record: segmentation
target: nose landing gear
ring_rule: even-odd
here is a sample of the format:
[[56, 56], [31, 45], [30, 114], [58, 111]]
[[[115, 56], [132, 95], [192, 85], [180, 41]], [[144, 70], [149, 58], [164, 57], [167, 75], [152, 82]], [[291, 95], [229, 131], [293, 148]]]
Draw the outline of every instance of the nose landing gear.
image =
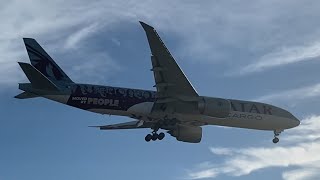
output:
[[273, 143], [275, 143], [275, 144], [279, 142], [279, 138], [278, 137], [274, 137], [273, 141], [272, 139]]
[[278, 137], [282, 131], [280, 130], [274, 130], [274, 139], [271, 141], [275, 144], [279, 142], [279, 138]]

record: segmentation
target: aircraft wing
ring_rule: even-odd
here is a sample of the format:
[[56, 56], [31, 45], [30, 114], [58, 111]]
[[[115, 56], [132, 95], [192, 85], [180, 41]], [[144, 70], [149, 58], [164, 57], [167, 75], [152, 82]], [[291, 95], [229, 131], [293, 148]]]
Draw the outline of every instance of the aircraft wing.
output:
[[180, 96], [195, 97], [199, 97], [196, 91], [176, 62], [175, 60], [168, 50], [156, 31], [153, 27], [142, 22], [140, 22], [146, 33], [149, 44], [152, 54], [151, 58], [152, 62], [152, 70], [154, 74], [155, 82], [155, 86], [157, 90], [157, 94], [159, 98], [174, 98]]
[[100, 130], [108, 130], [125, 129], [130, 129], [147, 128], [151, 128], [152, 126], [152, 124], [147, 123], [140, 121], [131, 121], [129, 122], [122, 123], [116, 124], [107, 125], [99, 126], [90, 126], [88, 127], [93, 127], [100, 128]]

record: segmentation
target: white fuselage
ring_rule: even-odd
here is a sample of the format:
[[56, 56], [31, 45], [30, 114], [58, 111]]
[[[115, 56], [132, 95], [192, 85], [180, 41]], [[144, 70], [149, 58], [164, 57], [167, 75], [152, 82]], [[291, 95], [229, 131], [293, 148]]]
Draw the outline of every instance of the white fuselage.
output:
[[[262, 130], [282, 130], [292, 128], [298, 126], [301, 122], [288, 112], [280, 108], [273, 106], [271, 107], [277, 108], [278, 112], [280, 110], [284, 115], [280, 116], [276, 114], [274, 115], [267, 114], [255, 112], [231, 111], [227, 118], [219, 118], [198, 114], [177, 113], [169, 114], [159, 114], [155, 115], [151, 112], [154, 102], [144, 102], [135, 105], [131, 107], [125, 111], [120, 110], [102, 109], [86, 109], [86, 110], [97, 113], [102, 114], [114, 115], [125, 116], [148, 122], [149, 121], [154, 121], [161, 118], [161, 117], [174, 118], [181, 120], [183, 120], [185, 124], [200, 126], [205, 125], [217, 125], [222, 126], [244, 128]], [[70, 97], [69, 95], [45, 95], [44, 97], [67, 105], [67, 102]], [[245, 101], [234, 100], [234, 102], [246, 102], [246, 104], [251, 102]], [[256, 103], [255, 101], [250, 103]]]

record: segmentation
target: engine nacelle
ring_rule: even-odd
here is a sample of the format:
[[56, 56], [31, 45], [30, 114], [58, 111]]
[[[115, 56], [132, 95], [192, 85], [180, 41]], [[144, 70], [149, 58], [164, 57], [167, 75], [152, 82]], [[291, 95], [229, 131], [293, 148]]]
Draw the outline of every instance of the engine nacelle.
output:
[[229, 100], [220, 98], [202, 97], [201, 96], [201, 100], [198, 103], [198, 108], [200, 113], [204, 115], [220, 118], [227, 118], [231, 110], [231, 104]]
[[178, 125], [176, 129], [168, 131], [168, 133], [174, 137], [176, 137], [177, 140], [180, 141], [192, 143], [198, 143], [201, 141], [202, 135], [202, 128], [197, 126], [192, 126]]

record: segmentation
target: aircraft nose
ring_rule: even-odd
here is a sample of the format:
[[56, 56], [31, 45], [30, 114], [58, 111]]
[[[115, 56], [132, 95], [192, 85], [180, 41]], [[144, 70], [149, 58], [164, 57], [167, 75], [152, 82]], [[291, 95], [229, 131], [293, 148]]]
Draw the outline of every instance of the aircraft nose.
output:
[[298, 118], [294, 117], [292, 119], [292, 126], [295, 127], [299, 126], [300, 124], [300, 120]]

